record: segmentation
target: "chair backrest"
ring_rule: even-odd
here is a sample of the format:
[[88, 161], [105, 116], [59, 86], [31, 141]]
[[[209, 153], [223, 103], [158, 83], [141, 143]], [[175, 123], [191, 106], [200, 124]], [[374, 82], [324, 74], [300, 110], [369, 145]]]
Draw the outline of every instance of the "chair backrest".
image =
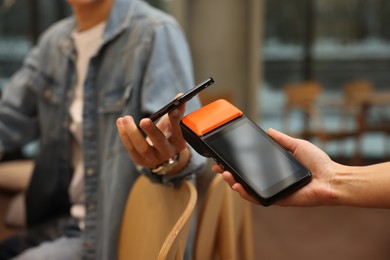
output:
[[5, 161], [0, 163], [0, 190], [3, 190], [13, 192], [19, 192], [12, 199], [8, 205], [5, 217], [5, 223], [10, 226], [15, 227], [25, 227], [26, 223], [25, 191], [27, 188], [31, 178], [33, 172], [34, 164], [34, 160], [30, 159], [19, 160]]
[[199, 209], [196, 236], [194, 246], [194, 252], [193, 256], [195, 260], [210, 260], [215, 259], [216, 247], [216, 242], [218, 224], [224, 197], [224, 192], [227, 184], [223, 181], [222, 176], [214, 174], [215, 175], [212, 180], [203, 199], [203, 202]]
[[212, 180], [208, 188], [199, 212], [198, 217], [197, 229], [194, 246], [193, 256], [194, 260], [232, 259], [244, 259], [249, 260], [254, 259], [253, 254], [253, 241], [252, 228], [251, 207], [249, 202], [247, 202], [234, 192], [230, 188], [223, 180], [221, 175], [215, 175]]
[[345, 98], [346, 104], [350, 106], [353, 106], [360, 102], [361, 99], [364, 99], [364, 97], [370, 94], [374, 90], [374, 86], [372, 82], [366, 79], [356, 79], [358, 80], [354, 80], [346, 82], [343, 87], [343, 90]]
[[146, 177], [141, 175], [134, 184], [129, 196], [124, 213], [121, 226], [118, 249], [118, 257], [120, 260], [129, 259], [143, 259], [147, 260], [164, 259], [183, 259], [184, 252], [186, 245], [189, 233], [191, 221], [197, 199], [197, 192], [193, 184], [189, 181], [184, 181], [180, 187], [176, 188], [155, 183], [153, 183]]
[[286, 103], [288, 107], [300, 108], [305, 109], [312, 106], [312, 105], [322, 92], [322, 86], [318, 82], [314, 81], [305, 81], [303, 82], [287, 84], [283, 88], [286, 98]]
[[218, 236], [219, 259], [238, 259], [253, 260], [254, 258], [253, 239], [253, 234], [252, 205], [251, 203], [241, 198], [239, 194], [226, 185], [224, 199], [219, 221]]
[[[319, 99], [322, 92], [322, 87], [320, 83], [316, 81], [305, 81], [301, 82], [288, 84], [283, 87], [283, 90], [286, 100], [282, 116], [282, 126], [283, 130], [291, 135], [295, 135], [306, 138], [314, 128], [322, 128], [323, 124], [321, 114], [318, 110], [315, 102]], [[297, 131], [292, 131], [290, 121], [293, 112], [299, 112], [303, 115], [302, 128]]]
[[26, 190], [30, 181], [34, 166], [34, 161], [29, 159], [24, 160], [19, 160], [5, 161], [0, 163], [0, 189], [5, 189], [3, 190], [14, 192], [18, 192]]

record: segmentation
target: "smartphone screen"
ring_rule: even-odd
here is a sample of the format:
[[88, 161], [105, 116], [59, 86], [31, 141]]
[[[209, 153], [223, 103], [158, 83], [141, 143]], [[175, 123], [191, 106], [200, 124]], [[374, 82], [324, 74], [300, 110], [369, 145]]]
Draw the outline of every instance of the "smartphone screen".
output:
[[251, 195], [258, 199], [261, 204], [268, 205], [278, 198], [303, 185], [309, 181], [311, 177], [309, 170], [307, 169], [293, 157], [291, 153], [286, 150], [277, 143], [255, 123], [246, 117], [243, 117], [208, 135], [204, 136], [204, 141], [212, 151], [214, 159], [228, 170], [232, 172], [238, 182], [240, 182]]
[[196, 95], [201, 91], [203, 90], [214, 83], [214, 82], [213, 78], [209, 77], [209, 78], [205, 80], [184, 94], [176, 98], [149, 117], [152, 121], [156, 121], [157, 120], [165, 114], [170, 112], [171, 111], [172, 111], [178, 107], [182, 104], [188, 101]]

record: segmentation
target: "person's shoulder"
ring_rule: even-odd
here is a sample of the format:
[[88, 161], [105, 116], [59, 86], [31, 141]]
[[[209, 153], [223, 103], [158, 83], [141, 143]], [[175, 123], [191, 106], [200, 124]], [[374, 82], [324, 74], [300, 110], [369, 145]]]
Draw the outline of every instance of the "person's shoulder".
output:
[[42, 33], [39, 41], [41, 44], [57, 42], [62, 42], [65, 38], [69, 38], [70, 34], [73, 29], [75, 24], [74, 19], [73, 17], [69, 17], [58, 21], [51, 25]]
[[134, 10], [132, 20], [131, 22], [137, 24], [142, 24], [153, 27], [157, 27], [163, 25], [178, 27], [178, 23], [174, 17], [167, 13], [159, 9], [158, 9], [143, 1], [136, 1], [136, 5], [134, 6]]

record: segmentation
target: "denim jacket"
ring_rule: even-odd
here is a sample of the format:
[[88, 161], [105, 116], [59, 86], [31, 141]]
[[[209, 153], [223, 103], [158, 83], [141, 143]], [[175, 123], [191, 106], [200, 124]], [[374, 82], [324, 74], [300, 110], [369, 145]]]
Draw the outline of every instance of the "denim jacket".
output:
[[[139, 174], [121, 142], [116, 126], [116, 118], [125, 115], [132, 115], [138, 120], [154, 112], [171, 100], [177, 93], [186, 91], [194, 85], [190, 54], [184, 35], [174, 19], [139, 0], [116, 0], [106, 26], [101, 47], [96, 55], [91, 59], [84, 86], [83, 129], [83, 144], [85, 164], [86, 228], [82, 234], [84, 243], [84, 259], [116, 259], [118, 235], [123, 209], [131, 186]], [[69, 125], [70, 119], [68, 111], [73, 97], [76, 78], [75, 60], [76, 56], [71, 34], [75, 27], [74, 17], [69, 17], [53, 25], [44, 33], [36, 47], [28, 54], [21, 69], [12, 77], [4, 90], [0, 105], [0, 152], [15, 149], [34, 139], [39, 139], [39, 152], [36, 158], [36, 164], [26, 198], [27, 224], [33, 225], [41, 222], [55, 215], [69, 212], [68, 186], [72, 175], [71, 154]], [[194, 175], [199, 171], [205, 160], [193, 151], [189, 165], [179, 174], [170, 178], [165, 178], [146, 173], [152, 180], [168, 184], [178, 185], [183, 179]], [[193, 99], [187, 106], [187, 112], [197, 109], [200, 101]]]

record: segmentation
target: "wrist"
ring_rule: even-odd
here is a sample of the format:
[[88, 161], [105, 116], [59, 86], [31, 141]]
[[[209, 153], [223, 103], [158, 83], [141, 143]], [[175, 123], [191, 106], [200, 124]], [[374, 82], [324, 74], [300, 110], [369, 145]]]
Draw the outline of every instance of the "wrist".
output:
[[361, 203], [360, 198], [361, 191], [365, 192], [364, 191], [364, 175], [358, 174], [361, 169], [360, 167], [347, 166], [343, 165], [338, 165], [334, 173], [334, 178], [333, 178], [331, 187], [333, 192], [333, 205], [351, 206], [355, 206]]
[[180, 153], [177, 153], [172, 157], [155, 168], [153, 168], [151, 169], [152, 173], [159, 175], [165, 175], [179, 162], [180, 158]]
[[187, 146], [183, 150], [178, 153], [179, 157], [179, 159], [177, 163], [168, 171], [167, 170], [166, 175], [173, 175], [179, 172], [185, 168], [188, 165], [190, 157], [190, 151]]
[[181, 151], [171, 158], [164, 162], [164, 163], [153, 169], [150, 169], [154, 174], [159, 175], [173, 175], [185, 168], [189, 161], [190, 157], [190, 151], [187, 146], [186, 148], [185, 148]]
[[361, 207], [390, 208], [390, 202], [388, 194], [388, 189], [390, 182], [390, 176], [388, 171], [390, 163], [383, 163], [374, 165], [350, 167], [345, 167], [343, 171], [339, 171], [337, 179], [338, 179], [337, 184], [339, 190], [339, 197], [340, 205], [349, 206]]

